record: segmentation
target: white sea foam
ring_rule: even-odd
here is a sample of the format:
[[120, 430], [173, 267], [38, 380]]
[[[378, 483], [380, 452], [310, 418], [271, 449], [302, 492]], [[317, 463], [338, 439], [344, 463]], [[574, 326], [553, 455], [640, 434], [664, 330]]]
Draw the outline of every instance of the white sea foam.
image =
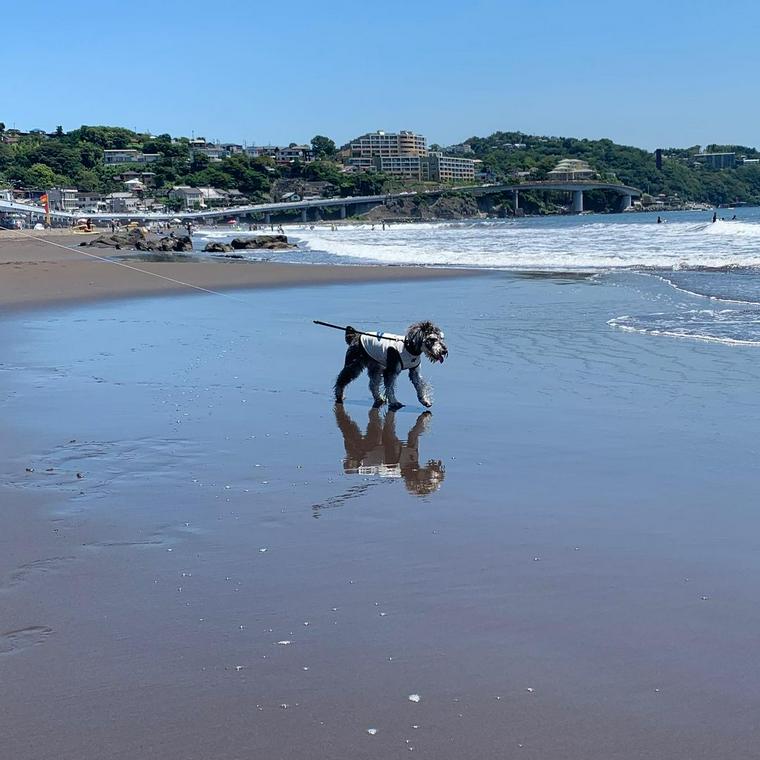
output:
[[623, 315], [607, 321], [610, 326], [629, 332], [635, 332], [651, 335], [681, 338], [741, 346], [760, 346], [760, 310], [718, 309], [680, 309], [670, 312], [662, 312], [639, 315]]
[[307, 251], [349, 260], [390, 264], [438, 265], [550, 271], [564, 270], [604, 270], [626, 268], [661, 268], [674, 270], [697, 267], [716, 268], [731, 266], [760, 267], [760, 217], [755, 221], [689, 221], [686, 214], [686, 220], [657, 225], [651, 218], [619, 217], [587, 217], [440, 223], [393, 224], [383, 231], [381, 225], [345, 225], [334, 230], [325, 225], [291, 227], [288, 231]]

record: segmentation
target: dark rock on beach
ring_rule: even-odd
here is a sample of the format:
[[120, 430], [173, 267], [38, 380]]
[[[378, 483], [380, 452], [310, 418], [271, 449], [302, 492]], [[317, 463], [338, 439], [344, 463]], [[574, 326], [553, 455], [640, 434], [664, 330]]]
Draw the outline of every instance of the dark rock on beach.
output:
[[273, 235], [264, 235], [245, 238], [234, 238], [231, 242], [231, 248], [236, 250], [245, 249], [287, 250], [295, 248], [296, 246], [288, 242], [287, 236], [279, 234]]
[[176, 236], [168, 236], [161, 238], [152, 235], [143, 228], [137, 228], [129, 231], [120, 231], [110, 234], [103, 234], [92, 240], [81, 242], [80, 246], [103, 248], [110, 248], [118, 250], [125, 249], [132, 249], [140, 251], [179, 252], [191, 252], [193, 248], [191, 239], [188, 235]]
[[224, 243], [213, 242], [209, 243], [204, 247], [203, 252], [210, 253], [227, 253], [233, 250], [232, 246]]

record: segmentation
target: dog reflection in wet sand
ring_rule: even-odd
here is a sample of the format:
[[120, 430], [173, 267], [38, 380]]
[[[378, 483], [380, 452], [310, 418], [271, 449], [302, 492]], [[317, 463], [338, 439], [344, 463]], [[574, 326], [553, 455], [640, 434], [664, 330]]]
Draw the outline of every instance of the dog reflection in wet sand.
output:
[[344, 470], [347, 474], [379, 475], [383, 477], [402, 478], [409, 492], [421, 496], [433, 493], [439, 488], [445, 476], [445, 470], [441, 460], [430, 460], [422, 467], [419, 462], [419, 438], [425, 431], [432, 417], [429, 411], [420, 414], [404, 442], [398, 438], [395, 428], [396, 414], [391, 409], [382, 417], [377, 407], [370, 409], [366, 433], [362, 433], [358, 426], [345, 410], [343, 404], [336, 404], [334, 410], [337, 424], [343, 436], [345, 449]]

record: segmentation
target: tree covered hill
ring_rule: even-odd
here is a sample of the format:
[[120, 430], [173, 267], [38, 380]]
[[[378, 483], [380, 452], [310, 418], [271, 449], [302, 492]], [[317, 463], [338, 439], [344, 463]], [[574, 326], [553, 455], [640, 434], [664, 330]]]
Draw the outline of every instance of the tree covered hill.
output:
[[[634, 147], [617, 144], [608, 139], [595, 140], [528, 135], [520, 132], [497, 132], [486, 138], [472, 137], [465, 142], [472, 147], [475, 157], [482, 160], [485, 168], [501, 178], [515, 177], [517, 172], [531, 171], [531, 179], [543, 179], [561, 158], [576, 158], [586, 161], [601, 177], [636, 187], [652, 195], [664, 194], [679, 197], [685, 201], [695, 201], [719, 204], [741, 201], [760, 205], [760, 164], [739, 165], [731, 169], [712, 169], [696, 160], [700, 145], [684, 149], [664, 149], [662, 169], [657, 169], [654, 153]], [[755, 148], [736, 145], [709, 145], [704, 149], [709, 152], [734, 152], [739, 156], [754, 158], [760, 156]]]
[[[274, 182], [281, 177], [331, 182], [339, 195], [369, 194], [398, 189], [400, 183], [378, 173], [345, 173], [334, 159], [335, 146], [331, 139], [319, 135], [311, 141], [318, 160], [304, 165], [277, 166], [272, 160], [238, 153], [210, 163], [208, 156], [193, 150], [187, 137], [174, 139], [168, 134], [153, 136], [118, 127], [84, 126], [66, 133], [59, 127], [54, 133], [35, 132], [14, 136], [0, 122], [0, 185], [41, 190], [59, 186], [76, 187], [80, 190], [105, 193], [124, 189], [121, 181], [116, 179], [126, 167], [103, 164], [104, 149], [134, 149], [162, 156], [145, 167], [156, 174], [154, 184], [159, 192], [177, 184], [236, 189], [252, 200], [267, 199]], [[741, 164], [729, 169], [711, 169], [696, 159], [700, 146], [663, 151], [662, 169], [656, 167], [654, 153], [634, 147], [617, 144], [607, 139], [596, 140], [528, 135], [520, 132], [497, 132], [488, 137], [472, 137], [465, 141], [485, 168], [501, 181], [516, 182], [528, 171], [531, 179], [542, 179], [562, 158], [577, 158], [587, 162], [602, 178], [635, 186], [652, 195], [664, 194], [684, 200], [723, 204], [739, 201], [760, 205], [760, 164]], [[713, 146], [706, 146], [708, 151], [728, 151], [750, 159], [760, 157], [756, 149], [744, 146]]]

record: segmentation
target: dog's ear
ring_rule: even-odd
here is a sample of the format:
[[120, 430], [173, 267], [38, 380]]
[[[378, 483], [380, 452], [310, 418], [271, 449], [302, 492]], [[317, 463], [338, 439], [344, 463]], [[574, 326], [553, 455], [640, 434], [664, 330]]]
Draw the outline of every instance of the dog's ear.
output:
[[411, 351], [415, 353], [420, 353], [422, 352], [425, 333], [423, 325], [427, 323], [421, 322], [409, 325], [406, 337], [407, 343]]

